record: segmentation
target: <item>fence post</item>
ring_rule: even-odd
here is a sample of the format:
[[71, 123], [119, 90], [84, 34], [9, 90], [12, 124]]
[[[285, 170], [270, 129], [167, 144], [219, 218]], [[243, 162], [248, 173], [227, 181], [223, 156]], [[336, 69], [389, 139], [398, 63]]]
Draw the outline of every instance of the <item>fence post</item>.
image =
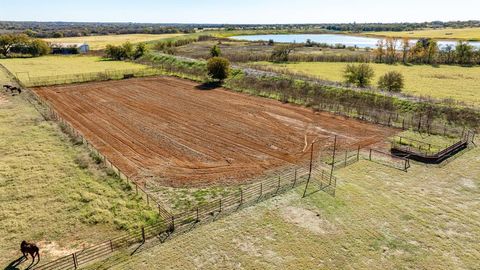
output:
[[259, 199], [262, 195], [263, 191], [263, 184], [261, 181], [260, 186], [260, 192]]
[[297, 178], [297, 169], [295, 169], [294, 172], [294, 180], [292, 188], [294, 188], [296, 184]]
[[345, 155], [345, 160], [344, 167], [348, 166], [347, 165], [348, 151], [349, 150], [346, 150]]
[[141, 228], [142, 237], [142, 241], [144, 244], [146, 240], [145, 235], [145, 231], [144, 227]]
[[114, 250], [113, 244], [112, 240], [109, 240], [110, 246], [112, 253]]
[[[311, 145], [310, 166], [309, 164], [309, 174], [305, 188], [302, 198], [305, 197], [308, 186], [311, 178], [313, 162], [313, 154], [314, 146], [315, 142], [314, 141]], [[336, 134], [335, 136], [335, 144], [336, 142]], [[333, 167], [333, 164], [332, 165]]]
[[361, 146], [358, 146], [357, 153], [357, 161], [359, 161], [360, 147]]
[[369, 154], [369, 159], [371, 162], [372, 158], [372, 149], [370, 149]]
[[199, 209], [197, 205], [196, 210], [196, 222], [197, 224], [200, 220], [199, 219]]
[[219, 212], [222, 212], [222, 200], [220, 197], [219, 202]]
[[77, 269], [78, 265], [75, 253], [72, 253], [72, 257], [74, 265], [74, 268]]
[[277, 194], [280, 189], [281, 177], [280, 175], [278, 178], [278, 185], [276, 193]]
[[243, 191], [241, 187], [240, 189], [240, 205], [244, 204], [243, 203]]
[[139, 185], [135, 184], [136, 189], [136, 193], [138, 196], [138, 186]]
[[173, 214], [171, 217], [171, 228], [170, 229], [172, 233], [175, 229], [175, 218]]

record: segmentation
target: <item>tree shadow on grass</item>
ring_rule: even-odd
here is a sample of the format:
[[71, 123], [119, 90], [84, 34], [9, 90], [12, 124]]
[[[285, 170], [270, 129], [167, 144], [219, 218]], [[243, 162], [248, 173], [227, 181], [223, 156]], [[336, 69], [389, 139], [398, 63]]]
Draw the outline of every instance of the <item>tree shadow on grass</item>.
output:
[[201, 90], [213, 90], [222, 86], [222, 83], [217, 81], [213, 82], [208, 82], [195, 86], [196, 89]]

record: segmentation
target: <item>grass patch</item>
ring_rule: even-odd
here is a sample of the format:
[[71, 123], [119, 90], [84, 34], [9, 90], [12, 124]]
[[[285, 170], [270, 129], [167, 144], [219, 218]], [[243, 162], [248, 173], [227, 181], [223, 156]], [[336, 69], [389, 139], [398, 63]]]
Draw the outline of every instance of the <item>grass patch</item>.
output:
[[480, 28], [467, 28], [455, 29], [451, 28], [433, 29], [425, 29], [409, 31], [393, 32], [368, 32], [362, 33], [362, 35], [369, 36], [392, 37], [424, 38], [444, 39], [457, 39], [475, 41], [480, 41]]
[[172, 38], [183, 36], [185, 34], [124, 34], [122, 35], [113, 35], [91, 36], [76, 37], [56, 38], [44, 39], [45, 41], [53, 43], [85, 43], [89, 44], [91, 50], [100, 50], [105, 49], [107, 44], [116, 45], [120, 45], [128, 41], [133, 44], [138, 43], [153, 41]]
[[48, 76], [53, 76], [77, 74], [99, 72], [119, 70], [137, 70], [144, 69], [145, 65], [121, 61], [106, 61], [99, 57], [75, 55], [73, 56], [47, 56], [35, 58], [30, 58], [0, 59], [0, 64], [4, 65], [7, 69], [23, 81], [28, 81], [29, 78]]
[[62, 133], [58, 125], [44, 120], [36, 110], [22, 96], [8, 97], [10, 102], [0, 105], [0, 250], [0, 266], [5, 266], [10, 262], [19, 257], [19, 243], [24, 239], [39, 243], [43, 260], [47, 261], [122, 234], [127, 230], [138, 228], [157, 221], [156, 211], [148, 209], [144, 201], [133, 192], [131, 188], [121, 180], [108, 175], [90, 156], [88, 151], [83, 145], [74, 145], [68, 137]]
[[[393, 139], [397, 143], [404, 145], [411, 146], [426, 152], [430, 154], [434, 154], [452, 145], [460, 140], [460, 138], [456, 138], [445, 136], [437, 135], [433, 135], [425, 133], [421, 133], [410, 130], [406, 130], [396, 135]], [[402, 138], [400, 141], [400, 136]]]
[[[376, 85], [380, 76], [390, 71], [397, 71], [404, 75], [405, 81], [405, 88], [402, 92], [423, 97], [431, 97], [439, 99], [450, 99], [480, 106], [480, 67], [473, 67], [469, 68], [465, 67], [441, 65], [436, 67], [425, 65], [417, 65], [407, 66], [403, 65], [369, 64], [374, 68], [375, 76], [373, 83]], [[285, 70], [316, 76], [321, 79], [342, 82], [343, 80], [343, 71], [348, 63], [305, 62], [286, 64], [276, 64], [263, 62], [258, 65], [265, 65], [271, 67], [280, 71]]]
[[406, 173], [364, 160], [336, 173], [340, 180], [335, 198], [319, 192], [301, 200], [302, 187], [285, 195], [267, 201], [181, 235], [163, 244], [156, 243], [132, 256], [126, 254], [101, 264], [102, 269], [129, 269], [141, 267], [145, 269], [171, 268], [180, 269], [198, 268], [213, 269], [234, 269], [240, 266], [245, 269], [457, 269], [476, 269], [480, 255], [480, 248], [476, 240], [480, 237], [479, 216], [477, 199], [480, 194], [480, 149], [476, 148], [467, 152], [441, 169], [415, 165]]

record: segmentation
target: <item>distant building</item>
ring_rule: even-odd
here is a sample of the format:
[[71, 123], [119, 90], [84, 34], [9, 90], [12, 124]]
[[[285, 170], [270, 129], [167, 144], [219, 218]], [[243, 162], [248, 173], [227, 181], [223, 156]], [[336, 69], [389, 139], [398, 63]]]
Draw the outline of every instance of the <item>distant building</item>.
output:
[[72, 54], [87, 53], [89, 50], [89, 45], [86, 43], [52, 43], [51, 46], [53, 55], [54, 54]]

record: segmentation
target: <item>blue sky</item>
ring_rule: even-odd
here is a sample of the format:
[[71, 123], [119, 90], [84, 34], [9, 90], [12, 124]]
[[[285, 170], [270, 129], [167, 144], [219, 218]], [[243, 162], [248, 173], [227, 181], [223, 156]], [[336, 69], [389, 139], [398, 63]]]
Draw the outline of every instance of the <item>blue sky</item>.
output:
[[338, 22], [418, 22], [438, 20], [480, 20], [480, 0], [402, 0], [398, 1], [366, 0], [239, 0], [232, 1], [226, 0], [156, 0], [8, 0], [0, 0], [0, 20], [57, 21], [112, 22], [196, 23], [315, 23]]

